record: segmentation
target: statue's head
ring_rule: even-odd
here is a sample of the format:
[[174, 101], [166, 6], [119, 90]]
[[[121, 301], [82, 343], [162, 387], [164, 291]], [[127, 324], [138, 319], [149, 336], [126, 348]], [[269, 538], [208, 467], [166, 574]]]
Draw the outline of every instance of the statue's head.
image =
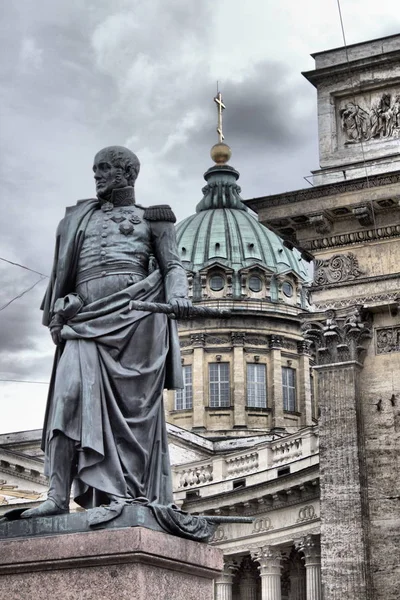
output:
[[113, 189], [133, 186], [140, 170], [140, 163], [137, 157], [133, 152], [126, 148], [121, 146], [110, 146], [99, 151], [94, 158], [93, 170], [96, 183], [96, 191], [99, 198], [105, 199], [110, 197]]

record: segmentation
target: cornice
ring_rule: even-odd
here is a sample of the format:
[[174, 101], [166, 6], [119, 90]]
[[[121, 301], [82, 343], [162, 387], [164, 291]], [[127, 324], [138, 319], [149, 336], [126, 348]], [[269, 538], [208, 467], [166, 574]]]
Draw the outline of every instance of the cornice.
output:
[[373, 175], [367, 178], [363, 177], [350, 180], [306, 188], [289, 192], [245, 200], [244, 203], [257, 213], [262, 209], [266, 209], [271, 207], [323, 198], [324, 197], [333, 196], [345, 193], [369, 189], [368, 188], [400, 183], [400, 170], [389, 173]]
[[329, 80], [343, 81], [345, 75], [347, 80], [351, 75], [368, 71], [375, 69], [381, 65], [389, 64], [394, 62], [398, 62], [400, 58], [400, 50], [393, 50], [393, 51], [368, 57], [350, 61], [350, 67], [348, 62], [345, 62], [324, 67], [310, 71], [302, 72], [302, 75], [316, 87], [320, 83]]

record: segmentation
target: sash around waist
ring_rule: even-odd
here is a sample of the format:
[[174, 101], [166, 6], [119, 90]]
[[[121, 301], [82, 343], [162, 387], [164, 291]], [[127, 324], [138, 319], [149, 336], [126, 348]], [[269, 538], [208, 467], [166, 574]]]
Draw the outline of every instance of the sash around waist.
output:
[[76, 281], [76, 286], [93, 279], [104, 277], [111, 275], [118, 275], [127, 274], [138, 275], [144, 279], [148, 276], [148, 272], [138, 264], [126, 263], [121, 263], [117, 264], [101, 265], [90, 268], [77, 274]]

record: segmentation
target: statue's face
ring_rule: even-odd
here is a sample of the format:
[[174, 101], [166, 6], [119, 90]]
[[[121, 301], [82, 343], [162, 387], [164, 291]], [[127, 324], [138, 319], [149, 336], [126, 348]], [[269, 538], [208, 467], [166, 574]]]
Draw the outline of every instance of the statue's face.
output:
[[95, 157], [93, 167], [94, 176], [96, 184], [96, 193], [99, 198], [107, 198], [110, 196], [113, 189], [125, 187], [129, 185], [126, 172], [122, 168], [114, 166], [113, 165], [108, 154], [104, 152], [99, 152]]

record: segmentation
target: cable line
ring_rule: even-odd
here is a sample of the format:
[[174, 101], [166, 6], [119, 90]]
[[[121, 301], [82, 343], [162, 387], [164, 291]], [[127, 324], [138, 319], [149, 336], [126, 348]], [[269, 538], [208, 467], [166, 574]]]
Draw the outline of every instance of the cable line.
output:
[[31, 269], [31, 268], [26, 266], [19, 263], [14, 262], [9, 260], [2, 257], [0, 257], [0, 260], [9, 264], [14, 265], [12, 266], [17, 266], [21, 268], [37, 274], [40, 275], [45, 278], [49, 278], [49, 276], [35, 270]]

